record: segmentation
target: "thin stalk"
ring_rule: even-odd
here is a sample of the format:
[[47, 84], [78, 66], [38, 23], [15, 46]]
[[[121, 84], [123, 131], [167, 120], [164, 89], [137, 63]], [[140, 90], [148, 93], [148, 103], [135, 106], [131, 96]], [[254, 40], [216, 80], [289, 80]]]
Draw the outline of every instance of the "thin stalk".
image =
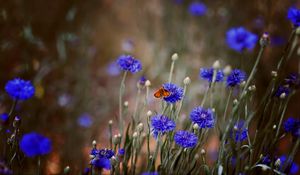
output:
[[122, 137], [123, 135], [123, 116], [122, 118], [123, 110], [123, 98], [125, 87], [125, 80], [127, 75], [127, 71], [125, 71], [123, 75], [123, 77], [121, 81], [119, 93], [119, 128], [121, 135]]
[[[185, 100], [182, 99], [179, 104], [179, 105], [175, 118], [176, 116], [175, 120], [176, 122], [178, 118], [182, 108], [183, 105], [183, 101]], [[184, 87], [183, 96], [184, 98], [187, 90], [187, 85], [185, 83]]]
[[41, 171], [41, 156], [38, 156], [38, 163], [37, 161], [38, 166], [37, 170], [37, 174], [40, 175]]
[[168, 77], [168, 82], [171, 83], [172, 81], [173, 72], [174, 70], [175, 60], [172, 60], [170, 71], [169, 78]]
[[300, 138], [298, 138], [294, 146], [293, 147], [291, 152], [283, 167], [283, 171], [286, 171], [286, 167], [287, 169], [288, 167], [293, 160], [296, 154], [300, 144]]
[[230, 89], [227, 99], [227, 101], [225, 107], [223, 118], [225, 122], [227, 112], [228, 110], [229, 105], [233, 90], [231, 89]]
[[280, 118], [279, 124], [277, 125], [277, 129], [275, 137], [275, 141], [274, 139], [275, 143], [278, 138], [279, 134], [279, 133], [283, 120], [286, 110], [288, 106], [287, 104], [288, 104], [290, 97], [291, 96], [289, 96], [284, 107], [282, 112]]
[[153, 165], [155, 171], [155, 163], [159, 150], [160, 141], [161, 137], [160, 139], [160, 134], [158, 134], [157, 139], [156, 146], [153, 157], [152, 157], [150, 166], [148, 167], [148, 171], [150, 171]]
[[[135, 107], [133, 115], [133, 117], [135, 121], [134, 123], [138, 123], [139, 121], [138, 112], [139, 102], [140, 100], [141, 88], [139, 84], [137, 88], [138, 88], [138, 90], [136, 100]], [[135, 127], [134, 125], [133, 127]]]
[[202, 108], [207, 98], [207, 96], [209, 92], [211, 84], [210, 83], [206, 90], [202, 101], [201, 104], [201, 106]]

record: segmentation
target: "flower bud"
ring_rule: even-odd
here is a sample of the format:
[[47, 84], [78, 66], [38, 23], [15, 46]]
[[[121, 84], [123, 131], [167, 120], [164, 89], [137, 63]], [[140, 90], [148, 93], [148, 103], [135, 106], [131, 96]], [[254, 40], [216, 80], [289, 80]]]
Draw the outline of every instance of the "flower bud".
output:
[[143, 123], [139, 123], [137, 126], [137, 130], [138, 132], [142, 132], [144, 128], [144, 127]]
[[92, 143], [93, 147], [96, 147], [97, 143], [96, 140], [93, 140]]
[[278, 75], [276, 71], [271, 71], [271, 76], [274, 78], [278, 77], [276, 76]]
[[194, 125], [193, 123], [193, 128], [194, 130], [198, 130], [199, 128], [199, 126], [196, 122]]
[[178, 54], [176, 53], [174, 53], [171, 58], [172, 58], [172, 61], [176, 61], [178, 58]]
[[113, 120], [109, 120], [108, 124], [109, 122], [109, 125], [111, 125], [113, 124]]
[[64, 169], [64, 174], [68, 174], [70, 171], [70, 167], [68, 166], [67, 165]]
[[134, 132], [132, 136], [135, 140], [138, 136], [138, 133], [136, 132]]
[[286, 93], [282, 93], [280, 96], [280, 99], [285, 99], [286, 95]]
[[269, 34], [265, 32], [266, 33], [263, 33], [262, 37], [260, 39], [260, 45], [263, 47], [267, 46], [270, 42]]
[[240, 87], [244, 87], [246, 83], [246, 81], [242, 81], [240, 84]]
[[194, 156], [194, 159], [197, 160], [198, 160], [200, 156], [198, 156], [200, 155], [196, 153]]
[[218, 170], [218, 175], [222, 175], [223, 171], [223, 166], [221, 165], [219, 165]]
[[213, 69], [220, 69], [221, 65], [220, 66], [220, 62], [221, 61], [217, 60], [213, 63], [213, 66], [212, 64]]
[[215, 108], [211, 108], [211, 110], [214, 114], [215, 112]]
[[233, 102], [234, 105], [237, 105], [238, 104], [238, 100], [236, 99], [234, 99]]
[[120, 144], [121, 139], [118, 135], [114, 135], [113, 139], [112, 140], [113, 144], [116, 145]]
[[296, 32], [297, 35], [300, 35], [300, 27], [297, 27]]
[[203, 155], [206, 153], [205, 149], [201, 149], [200, 153]]
[[184, 85], [187, 85], [191, 83], [191, 79], [188, 77], [186, 77], [183, 81]]
[[238, 131], [238, 127], [236, 126], [235, 126], [232, 128], [236, 131]]
[[113, 157], [111, 157], [110, 161], [112, 166], [116, 166], [118, 163], [118, 161], [114, 155]]
[[225, 75], [226, 76], [227, 76], [231, 73], [232, 69], [230, 65], [227, 65], [224, 69], [223, 71]]
[[147, 113], [148, 118], [149, 117], [152, 116], [152, 111], [149, 110]]
[[128, 101], [125, 101], [124, 104], [125, 107], [128, 107], [129, 103]]
[[151, 86], [151, 82], [148, 80], [146, 80], [145, 85], [147, 87]]
[[275, 162], [275, 166], [278, 167], [282, 166], [281, 165], [281, 160], [278, 158]]
[[274, 131], [277, 127], [276, 125], [273, 125], [273, 126]]

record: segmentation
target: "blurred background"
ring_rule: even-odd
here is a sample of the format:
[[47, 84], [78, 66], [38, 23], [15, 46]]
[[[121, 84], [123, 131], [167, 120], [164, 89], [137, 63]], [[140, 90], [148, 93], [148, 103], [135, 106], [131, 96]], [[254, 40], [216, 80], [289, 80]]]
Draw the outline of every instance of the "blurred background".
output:
[[[229, 64], [233, 67], [241, 67], [249, 72], [254, 61], [259, 48], [247, 52], [239, 53], [229, 49], [225, 42], [226, 31], [232, 27], [243, 26], [260, 36], [264, 32], [268, 32], [271, 37], [271, 43], [267, 50], [259, 67], [259, 74], [256, 78], [258, 94], [263, 93], [270, 79], [270, 71], [274, 69], [282, 53], [292, 28], [286, 17], [288, 7], [300, 5], [297, 1], [246, 0], [242, 1], [236, 0], [216, 1], [201, 0], [207, 7], [207, 11], [203, 15], [197, 16], [190, 13], [189, 6], [194, 0], [153, 0], [149, 1], [133, 0], [53, 0], [49, 1], [33, 0], [0, 1], [0, 112], [8, 111], [12, 103], [4, 90], [4, 86], [7, 81], [15, 77], [20, 77], [28, 80], [32, 80], [36, 88], [35, 98], [18, 104], [16, 113], [22, 118], [22, 132], [37, 131], [51, 138], [53, 143], [53, 152], [42, 160], [47, 174], [58, 174], [67, 165], [71, 167], [74, 172], [79, 172], [88, 166], [89, 154], [92, 140], [96, 139], [101, 147], [108, 147], [108, 120], [114, 120], [114, 134], [117, 134], [118, 91], [121, 78], [120, 71], [114, 62], [119, 55], [126, 53], [131, 54], [143, 62], [143, 72], [128, 76], [125, 100], [129, 101], [129, 110], [133, 110], [136, 93], [136, 83], [142, 75], [152, 82], [153, 91], [160, 87], [167, 79], [170, 63], [170, 57], [175, 51], [180, 56], [175, 68], [175, 82], [180, 84], [185, 76], [190, 76], [193, 83], [189, 93], [198, 98], [191, 102], [192, 106], [186, 107], [187, 111], [199, 103], [205, 89], [206, 84], [198, 79], [199, 67], [210, 67], [214, 61], [219, 59], [223, 66]], [[299, 94], [291, 101], [288, 115], [299, 116], [298, 105], [300, 101]], [[296, 72], [298, 64], [294, 58], [285, 69], [287, 73]], [[29, 171], [35, 166], [35, 160], [28, 159], [24, 164], [25, 169]], [[282, 143], [282, 150], [288, 148], [288, 144]]]

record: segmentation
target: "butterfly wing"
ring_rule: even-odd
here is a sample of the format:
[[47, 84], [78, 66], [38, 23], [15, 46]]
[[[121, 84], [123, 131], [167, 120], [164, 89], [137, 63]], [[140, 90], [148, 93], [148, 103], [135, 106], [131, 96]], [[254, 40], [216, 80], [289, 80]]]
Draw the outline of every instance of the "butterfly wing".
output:
[[159, 98], [161, 98], [163, 95], [163, 91], [162, 93], [163, 89], [164, 88], [162, 88], [158, 89], [154, 94], [154, 97]]
[[165, 97], [169, 97], [170, 96], [170, 92], [168, 90], [164, 89], [163, 88], [162, 96]]

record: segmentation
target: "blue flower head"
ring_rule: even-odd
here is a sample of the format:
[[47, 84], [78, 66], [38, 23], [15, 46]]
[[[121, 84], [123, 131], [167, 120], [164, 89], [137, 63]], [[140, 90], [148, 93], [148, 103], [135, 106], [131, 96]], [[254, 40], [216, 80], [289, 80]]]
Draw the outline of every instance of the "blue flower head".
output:
[[24, 80], [19, 78], [15, 78], [15, 79], [8, 81], [5, 86], [5, 90], [13, 99], [20, 100], [25, 100], [29, 99], [34, 95], [35, 91], [35, 89], [31, 82], [29, 81]]
[[[200, 68], [200, 74], [199, 74], [201, 78], [210, 82], [214, 81], [213, 80], [214, 73], [214, 69], [212, 68]], [[223, 81], [224, 75], [223, 71], [221, 70], [217, 70], [216, 76], [215, 78], [215, 82], [219, 82]]]
[[111, 169], [110, 157], [111, 158], [116, 154], [110, 149], [101, 149], [97, 150], [96, 148], [93, 148], [90, 154], [94, 156], [94, 157], [90, 162], [90, 164], [94, 166], [96, 168], [102, 169], [103, 168], [109, 170]]
[[295, 88], [299, 88], [300, 84], [300, 77], [298, 73], [292, 73], [288, 75], [285, 79], [285, 83], [291, 87]]
[[198, 138], [194, 133], [186, 131], [180, 130], [182, 131], [177, 131], [174, 136], [175, 143], [179, 145], [184, 148], [191, 148], [195, 147], [198, 141]]
[[285, 131], [285, 132], [290, 133], [294, 136], [299, 137], [300, 137], [300, 120], [292, 117], [289, 118], [284, 122], [283, 127]]
[[164, 85], [163, 83], [163, 88], [171, 93], [170, 94], [168, 97], [164, 97], [164, 100], [169, 103], [175, 103], [183, 98], [183, 88], [180, 87], [172, 83], [165, 83]]
[[88, 128], [92, 125], [93, 121], [90, 115], [86, 113], [85, 113], [81, 115], [80, 115], [78, 119], [77, 120], [78, 125], [84, 128]]
[[[297, 174], [299, 170], [299, 165], [293, 162], [292, 163], [290, 169], [288, 173], [289, 174]], [[287, 160], [287, 159], [285, 155], [283, 155], [279, 158], [281, 162], [280, 166], [280, 170], [281, 168], [282, 170], [285, 163]]]
[[118, 151], [118, 155], [120, 156], [124, 156], [125, 153], [125, 149], [124, 148], [120, 148]]
[[193, 122], [198, 124], [200, 128], [212, 128], [214, 125], [215, 121], [213, 111], [210, 109], [206, 109], [199, 106], [200, 107], [196, 107], [191, 111], [190, 116], [190, 118]]
[[290, 93], [291, 91], [291, 89], [289, 87], [285, 86], [279, 86], [276, 92], [275, 91], [275, 96], [279, 98], [281, 95], [281, 94], [285, 93], [287, 97]]
[[240, 84], [241, 83], [246, 80], [246, 73], [244, 71], [237, 69], [233, 69], [229, 75], [228, 75], [226, 83], [228, 87], [233, 87]]
[[228, 45], [230, 48], [239, 52], [240, 52], [246, 49], [252, 50], [255, 46], [258, 40], [258, 36], [250, 32], [243, 27], [240, 27], [236, 28], [232, 28], [227, 31], [226, 36], [226, 41]]
[[193, 16], [202, 16], [206, 14], [207, 10], [207, 9], [206, 5], [200, 2], [193, 2], [189, 5], [188, 9], [189, 13]]
[[176, 125], [175, 121], [172, 120], [165, 116], [161, 115], [156, 115], [152, 117], [151, 118], [151, 125], [153, 132], [153, 133], [156, 138], [158, 134], [163, 134], [171, 131], [175, 129]]
[[122, 70], [131, 72], [132, 73], [136, 73], [142, 70], [142, 66], [140, 61], [136, 59], [132, 56], [128, 55], [121, 55], [120, 57], [119, 55], [117, 62], [119, 66]]
[[269, 155], [265, 155], [267, 156], [263, 156], [261, 160], [261, 163], [266, 165], [270, 165], [272, 161]]
[[3, 123], [7, 122], [9, 118], [9, 115], [7, 113], [4, 113], [0, 114], [0, 122]]
[[139, 80], [139, 84], [143, 86], [146, 84], [144, 83], [148, 80], [144, 77], [146, 76], [141, 76]]
[[234, 138], [235, 141], [238, 142], [245, 141], [243, 140], [247, 139], [248, 135], [248, 133], [247, 135], [248, 129], [246, 128], [244, 128], [244, 121], [242, 120], [240, 121], [239, 122], [235, 124], [233, 129], [230, 133], [231, 137]]
[[45, 155], [51, 152], [52, 146], [51, 142], [48, 138], [41, 135], [37, 133], [33, 132], [26, 134], [21, 138], [20, 144], [20, 148], [25, 155], [29, 157], [33, 157], [38, 156]]
[[290, 8], [289, 8], [288, 12], [287, 17], [293, 24], [296, 28], [297, 27], [300, 25], [300, 10], [296, 8], [292, 7]]

